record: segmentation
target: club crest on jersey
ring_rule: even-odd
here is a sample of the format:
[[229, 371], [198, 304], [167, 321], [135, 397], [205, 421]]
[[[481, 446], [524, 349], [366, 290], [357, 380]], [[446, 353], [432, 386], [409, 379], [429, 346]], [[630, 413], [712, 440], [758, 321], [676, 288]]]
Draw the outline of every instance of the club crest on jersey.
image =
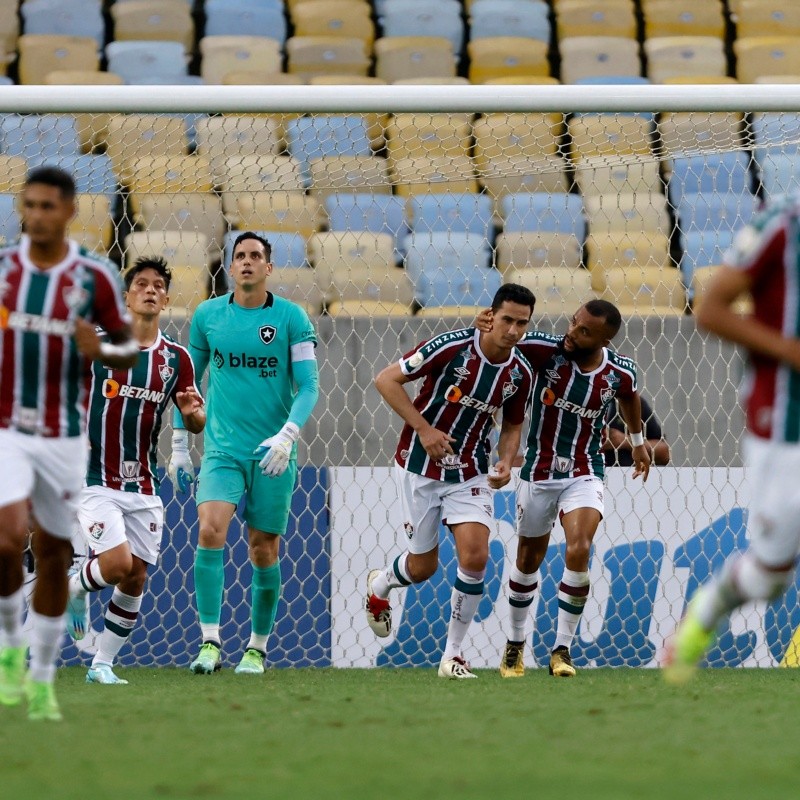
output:
[[170, 380], [170, 379], [174, 373], [174, 369], [165, 364], [159, 367], [159, 374], [163, 382], [165, 383]]
[[412, 539], [414, 532], [414, 528], [413, 524], [409, 522], [404, 522], [404, 528], [405, 532], [408, 539]]
[[99, 540], [102, 536], [104, 532], [104, 522], [95, 522], [90, 525], [88, 530], [89, 536], [95, 540]]
[[71, 311], [75, 311], [85, 304], [88, 299], [89, 295], [88, 291], [80, 284], [73, 284], [64, 288], [62, 295], [64, 302]]
[[514, 394], [518, 388], [513, 382], [508, 382], [503, 385], [502, 390], [502, 396], [504, 401]]
[[275, 326], [266, 325], [259, 328], [259, 336], [261, 340], [264, 344], [269, 344], [273, 341], [275, 337], [277, 332]]
[[616, 392], [614, 388], [609, 387], [605, 389], [601, 390], [600, 395], [601, 402], [605, 404], [611, 401], [615, 396]]

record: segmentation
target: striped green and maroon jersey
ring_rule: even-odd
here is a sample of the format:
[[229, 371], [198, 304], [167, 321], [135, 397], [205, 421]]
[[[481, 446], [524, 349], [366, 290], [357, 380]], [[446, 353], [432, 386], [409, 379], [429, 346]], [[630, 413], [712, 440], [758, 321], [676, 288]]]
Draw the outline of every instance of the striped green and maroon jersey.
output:
[[[789, 195], [771, 203], [737, 234], [732, 247], [724, 257], [725, 265], [747, 272], [751, 281], [750, 290], [755, 318], [764, 325], [787, 337], [794, 338], [800, 336], [800, 195]], [[800, 443], [800, 372], [787, 364], [750, 352], [740, 388], [740, 394], [745, 408], [747, 429], [753, 434], [762, 438], [791, 443]]]
[[67, 257], [60, 264], [45, 270], [39, 269], [29, 258], [30, 243], [26, 235], [16, 244], [0, 249], [0, 428], [13, 428], [22, 432], [48, 437], [72, 437], [80, 435], [84, 430], [87, 388], [90, 377], [90, 363], [78, 353], [73, 335], [76, 318], [81, 317], [113, 333], [128, 323], [128, 315], [123, 301], [119, 276], [113, 265], [90, 254], [69, 240]]
[[147, 348], [141, 348], [137, 363], [130, 369], [111, 369], [96, 361], [93, 366], [88, 416], [88, 429], [90, 448], [86, 485], [108, 487], [113, 489], [150, 495], [157, 493], [159, 486], [157, 467], [157, 446], [164, 411], [177, 392], [195, 385], [195, 372], [188, 350], [160, 332], [155, 343]]
[[432, 462], [410, 425], [404, 426], [395, 455], [396, 462], [410, 472], [445, 482], [462, 482], [480, 474], [488, 474], [490, 467], [490, 447], [488, 436], [493, 426], [495, 413], [502, 409], [503, 416], [513, 424], [522, 424], [533, 379], [531, 367], [515, 349], [506, 362], [496, 364], [489, 361], [480, 349], [480, 333], [473, 328], [447, 332], [420, 344], [404, 356], [399, 362], [403, 374], [413, 379], [424, 379], [418, 395], [413, 402], [415, 407], [433, 427], [453, 437], [452, 453], [440, 461]]
[[604, 474], [604, 459], [601, 451], [606, 412], [616, 397], [629, 398], [637, 393], [637, 371], [633, 361], [604, 347], [601, 365], [589, 373], [582, 372], [574, 362], [566, 358], [561, 348], [563, 337], [531, 330], [517, 346], [535, 370], [535, 376], [531, 399], [530, 422], [524, 464], [520, 474], [523, 479], [533, 481], [591, 475], [602, 478]]

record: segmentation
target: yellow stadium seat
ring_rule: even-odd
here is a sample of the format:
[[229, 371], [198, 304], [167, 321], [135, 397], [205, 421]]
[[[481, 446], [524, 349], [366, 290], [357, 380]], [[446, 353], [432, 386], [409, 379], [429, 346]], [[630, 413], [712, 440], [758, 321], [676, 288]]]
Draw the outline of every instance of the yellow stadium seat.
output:
[[6, 62], [6, 54], [11, 54], [15, 52], [17, 48], [17, 42], [19, 35], [19, 18], [17, 14], [16, 3], [13, 3], [13, 8], [9, 2], [9, 8], [4, 8], [0, 3], [0, 61], [4, 65]]
[[252, 70], [250, 71], [238, 71], [226, 72], [222, 77], [222, 85], [304, 85], [305, 82], [301, 76], [286, 73], [269, 71]]
[[362, 302], [367, 304], [364, 310], [368, 313], [374, 313], [376, 309], [374, 303], [387, 309], [379, 313], [385, 313], [398, 307], [408, 310], [413, 302], [413, 286], [405, 270], [393, 265], [382, 267], [355, 264], [347, 267], [342, 266], [330, 272], [330, 281], [329, 300], [346, 304], [343, 308], [339, 308], [339, 315], [346, 311], [351, 315]]
[[369, 191], [374, 193], [387, 194], [391, 193], [391, 184], [387, 172], [387, 163], [385, 159], [374, 156], [328, 156], [312, 160], [309, 164], [311, 180], [310, 190], [321, 203], [330, 194], [345, 191]]
[[637, 23], [633, 3], [629, 0], [565, 0], [557, 5], [555, 14], [558, 39], [577, 36], [611, 36], [635, 39], [637, 35]]
[[209, 263], [208, 240], [204, 234], [192, 231], [174, 231], [150, 230], [128, 234], [124, 242], [125, 266], [130, 267], [138, 257], [156, 255], [164, 257], [170, 264], [207, 268]]
[[389, 159], [389, 166], [396, 195], [405, 196], [426, 193], [476, 192], [478, 188], [472, 161], [467, 156], [433, 157], [417, 156], [419, 157]]
[[9, 193], [19, 192], [23, 186], [27, 171], [27, 164], [24, 158], [0, 154], [0, 192]]
[[738, 38], [765, 36], [800, 36], [800, 6], [793, 0], [741, 0], [736, 15], [736, 29]]
[[[385, 80], [371, 76], [329, 74], [331, 75], [318, 75], [311, 77], [309, 81], [309, 85], [368, 85], [372, 86], [387, 85]], [[380, 113], [366, 113], [362, 115], [367, 124], [371, 146], [377, 151], [385, 145], [384, 134], [386, 125], [389, 119], [389, 115]], [[312, 5], [317, 0], [311, 0]], [[338, 3], [343, 0], [334, 0]]]
[[[702, 303], [704, 296], [709, 284], [720, 267], [718, 264], [714, 266], [708, 266], [695, 269], [692, 276], [692, 289], [693, 295], [692, 306], [695, 313]], [[736, 313], [743, 315], [748, 315], [753, 313], [753, 305], [752, 298], [749, 294], [736, 301], [733, 307]]]
[[800, 37], [784, 36], [772, 37], [748, 37], [735, 40], [733, 46], [736, 57], [736, 71], [739, 81], [747, 83], [754, 82], [757, 78], [767, 75], [795, 75], [800, 73]]
[[200, 192], [209, 192], [215, 187], [209, 162], [198, 155], [159, 155], [157, 156], [138, 156], [125, 160], [121, 174], [121, 182], [129, 188], [131, 206], [134, 213], [138, 213], [140, 198], [145, 195], [156, 194], [179, 195], [185, 193]]
[[157, 156], [183, 156], [189, 151], [184, 118], [153, 114], [114, 114], [107, 119], [105, 142], [106, 152], [118, 174], [121, 172], [126, 162], [142, 158]]
[[359, 300], [332, 301], [327, 308], [328, 315], [332, 317], [378, 317], [382, 316], [399, 317], [412, 316], [412, 311], [409, 305], [397, 303], [391, 303], [386, 301]]
[[644, 10], [645, 38], [679, 36], [709, 36], [725, 39], [725, 23], [722, 4], [716, 0], [706, 3], [688, 0], [651, 0]]
[[644, 159], [631, 163], [607, 164], [608, 160], [603, 156], [583, 159], [575, 163], [575, 180], [584, 196], [621, 192], [626, 193], [663, 191], [664, 185], [660, 175], [660, 166], [657, 160]]
[[486, 169], [497, 159], [509, 156], [529, 157], [536, 158], [547, 155], [555, 155], [559, 150], [559, 138], [563, 130], [563, 115], [555, 113], [492, 113], [479, 118], [473, 125], [475, 161], [478, 169]]
[[226, 162], [222, 187], [223, 210], [227, 218], [237, 219], [239, 213], [238, 204], [241, 196], [262, 192], [303, 192], [305, 187], [300, 162], [291, 156], [281, 155], [248, 155], [229, 157]]
[[632, 266], [611, 268], [604, 273], [605, 285], [601, 292], [601, 297], [614, 303], [623, 315], [657, 316], [680, 316], [686, 313], [686, 295], [677, 269], [673, 267], [644, 267]]
[[736, 78], [729, 76], [707, 75], [699, 75], [683, 75], [665, 78], [661, 83], [668, 85], [736, 85], [740, 82]]
[[81, 245], [92, 251], [105, 255], [111, 245], [114, 229], [110, 206], [111, 202], [109, 196], [102, 194], [81, 194], [76, 197], [76, 214], [71, 221], [67, 234]]
[[755, 84], [768, 84], [772, 83], [785, 84], [800, 84], [800, 71], [798, 74], [792, 75], [766, 75], [757, 77], [753, 82]]
[[391, 158], [408, 158], [420, 156], [440, 157], [461, 156], [468, 156], [472, 139], [471, 114], [448, 114], [400, 113], [393, 116], [388, 122], [386, 128], [386, 140], [387, 150]]
[[218, 252], [222, 249], [227, 226], [222, 210], [221, 198], [213, 193], [187, 193], [176, 196], [168, 194], [146, 194], [137, 198], [138, 210], [134, 216], [136, 224], [148, 230], [156, 229], [187, 232], [199, 232], [207, 238], [209, 252]]
[[321, 209], [317, 198], [298, 192], [253, 192], [240, 195], [237, 200], [238, 217], [231, 221], [241, 230], [260, 230], [296, 232], [307, 238], [320, 229], [322, 221]]
[[612, 192], [608, 194], [587, 195], [584, 199], [584, 207], [587, 218], [589, 233], [598, 236], [615, 231], [631, 233], [644, 232], [669, 235], [672, 225], [669, 214], [666, 196], [659, 192], [630, 192], [626, 193]]
[[470, 82], [465, 78], [458, 75], [453, 77], [432, 77], [412, 78], [400, 79], [392, 81], [392, 85], [435, 85], [439, 86], [448, 85], [470, 85]]
[[592, 285], [598, 292], [605, 288], [605, 273], [614, 268], [627, 268], [631, 266], [664, 268], [670, 265], [668, 236], [652, 232], [646, 233], [612, 231], [605, 233], [590, 233], [586, 242], [587, 266], [592, 275]]
[[546, 232], [513, 232], [499, 234], [496, 241], [496, 262], [498, 270], [504, 274], [513, 269], [552, 267], [556, 266], [573, 269], [582, 267], [582, 247], [575, 235]]
[[[404, 272], [396, 267], [396, 256], [393, 237], [388, 233], [356, 232], [337, 232], [318, 232], [308, 239], [308, 249], [310, 260], [314, 264], [320, 286], [324, 294], [331, 299], [353, 299], [353, 293], [346, 291], [352, 270], [362, 270], [357, 274], [364, 278], [363, 270], [374, 271], [379, 277], [386, 273], [394, 276], [396, 270], [405, 276]], [[394, 302], [400, 302], [402, 298], [394, 297]], [[411, 303], [410, 295], [404, 302]], [[376, 296], [368, 299], [383, 299]]]
[[560, 155], [544, 156], [533, 158], [524, 154], [505, 154], [494, 158], [486, 166], [478, 165], [477, 172], [480, 183], [496, 201], [506, 194], [520, 192], [567, 192], [570, 187], [566, 172], [567, 164]]
[[74, 37], [51, 35], [24, 34], [20, 36], [17, 43], [19, 54], [19, 78], [21, 84], [43, 84], [47, 75], [55, 70], [85, 70], [96, 71], [99, 67], [99, 60], [97, 42], [91, 37]]
[[702, 36], [672, 36], [646, 39], [643, 46], [647, 59], [647, 75], [653, 83], [661, 83], [667, 79], [682, 76], [701, 75], [725, 77], [727, 70], [727, 61], [722, 40], [716, 37]]
[[479, 84], [494, 78], [532, 75], [545, 77], [550, 75], [550, 65], [547, 57], [548, 43], [535, 39], [518, 37], [489, 37], [472, 40], [467, 46], [470, 61], [469, 78], [472, 83]]
[[571, 139], [571, 156], [574, 161], [596, 157], [610, 157], [638, 154], [646, 155], [651, 153], [651, 140], [653, 125], [649, 118], [638, 115], [590, 114], [582, 114], [571, 119], [568, 124], [568, 129]]
[[177, 41], [183, 44], [187, 51], [191, 52], [194, 47], [194, 23], [192, 18], [190, 5], [182, 2], [165, 2], [161, 0], [129, 0], [121, 3], [115, 3], [109, 8], [114, 24], [114, 40], [119, 41], [146, 40]]
[[371, 17], [371, 7], [365, 3], [345, 2], [338, 0], [313, 0], [315, 1], [302, 3], [293, 7], [291, 14], [295, 36], [321, 36], [348, 37], [361, 39], [370, 51], [375, 37], [375, 29]]
[[320, 313], [325, 299], [322, 291], [318, 285], [318, 277], [313, 269], [306, 267], [282, 267], [273, 271], [268, 279], [268, 289], [276, 294], [300, 305], [309, 315], [316, 315]]
[[551, 268], [546, 266], [509, 270], [504, 276], [504, 282], [520, 284], [530, 289], [536, 297], [535, 314], [553, 316], [563, 315], [570, 317], [585, 303], [596, 296], [592, 288], [589, 274], [584, 270], [556, 266]]
[[287, 40], [286, 47], [288, 65], [287, 72], [301, 76], [306, 80], [317, 75], [330, 73], [359, 75], [366, 76], [370, 65], [370, 61], [365, 44], [362, 39], [351, 37], [319, 36], [294, 36]]
[[480, 306], [465, 305], [463, 306], [428, 306], [421, 308], [417, 311], [415, 316], [422, 318], [445, 319], [456, 319], [461, 321], [466, 325], [472, 325], [479, 313], [485, 309]]
[[399, 37], [379, 38], [374, 45], [376, 60], [375, 75], [389, 82], [404, 79], [428, 77], [440, 77], [447, 78], [456, 76], [456, 62], [451, 42], [443, 37]]
[[661, 115], [658, 124], [661, 153], [665, 156], [685, 155], [706, 152], [718, 152], [722, 150], [740, 149], [742, 145], [741, 136], [744, 115], [734, 112], [671, 112]]
[[177, 322], [181, 322], [190, 316], [199, 303], [208, 298], [211, 275], [207, 267], [201, 266], [170, 263], [171, 279], [169, 291], [170, 302], [166, 311], [167, 318]]
[[201, 57], [201, 74], [206, 84], [221, 84], [225, 75], [232, 72], [255, 72], [278, 73], [282, 71], [282, 57], [279, 42], [268, 37], [252, 36], [210, 36], [200, 39], [199, 46]]
[[558, 44], [561, 57], [561, 79], [563, 83], [574, 83], [583, 78], [605, 76], [641, 76], [641, 67], [638, 41], [624, 37], [594, 36], [563, 37]]
[[559, 85], [560, 81], [556, 78], [551, 76], [523, 75], [513, 75], [511, 76], [504, 76], [496, 78], [491, 78], [483, 81], [483, 85]]

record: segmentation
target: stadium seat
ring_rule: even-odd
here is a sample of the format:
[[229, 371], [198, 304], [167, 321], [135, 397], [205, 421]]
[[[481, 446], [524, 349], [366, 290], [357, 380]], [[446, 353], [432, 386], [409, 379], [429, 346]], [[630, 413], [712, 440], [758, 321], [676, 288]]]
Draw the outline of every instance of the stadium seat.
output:
[[267, 70], [243, 70], [224, 73], [222, 80], [222, 84], [227, 85], [304, 85], [305, 81], [300, 76], [279, 72]]
[[641, 232], [650, 232], [668, 235], [672, 226], [665, 196], [662, 192], [612, 192], [608, 194], [589, 195], [584, 198], [584, 205], [590, 234], [600, 234], [616, 231], [632, 233]]
[[[281, 231], [272, 231], [258, 230], [257, 233], [268, 241], [272, 248], [271, 260], [276, 270], [288, 267], [300, 268], [308, 265], [308, 260], [306, 254], [306, 241], [304, 237], [297, 233]], [[232, 259], [234, 242], [240, 232], [235, 230], [225, 234], [224, 245], [224, 264], [229, 265]]]
[[329, 317], [373, 317], [377, 316], [400, 317], [412, 316], [412, 309], [407, 305], [399, 303], [394, 304], [387, 301], [359, 300], [334, 300], [329, 303], [326, 310]]
[[239, 196], [237, 204], [238, 215], [235, 221], [231, 220], [241, 230], [266, 230], [298, 233], [307, 238], [320, 229], [322, 221], [320, 204], [316, 198], [299, 192], [247, 192]]
[[736, 32], [738, 38], [769, 36], [800, 36], [800, 7], [792, 0], [748, 0], [740, 2], [736, 14]]
[[[514, 75], [510, 76], [504, 76], [488, 79], [483, 82], [484, 85], [560, 85], [560, 81], [556, 78], [551, 76], [521, 75]], [[559, 113], [559, 117], [563, 116]]]
[[428, 77], [440, 77], [447, 78], [456, 76], [456, 61], [450, 41], [442, 37], [404, 37], [396, 36], [377, 39], [374, 46], [376, 59], [375, 70], [376, 76], [388, 82], [404, 79]]
[[402, 113], [393, 115], [386, 125], [386, 147], [391, 158], [437, 157], [457, 157], [468, 156], [472, 140], [471, 114], [449, 114]]
[[800, 75], [800, 50], [798, 46], [799, 38], [790, 36], [773, 36], [769, 37], [748, 37], [736, 39], [732, 44], [736, 58], [736, 76], [743, 83], [755, 82], [757, 77], [779, 75]]
[[70, 154], [51, 159], [31, 159], [28, 163], [29, 168], [44, 163], [48, 163], [58, 166], [73, 175], [78, 193], [83, 193], [101, 195], [112, 197], [117, 193], [119, 181], [114, 171], [112, 163], [106, 154]]
[[559, 50], [561, 58], [561, 79], [563, 83], [573, 83], [582, 78], [593, 76], [641, 76], [641, 67], [638, 41], [626, 37], [590, 36], [565, 37], [559, 41]]
[[135, 217], [136, 224], [148, 230], [162, 230], [198, 232], [207, 237], [209, 254], [219, 253], [223, 245], [223, 239], [228, 227], [222, 212], [221, 198], [212, 193], [187, 193], [177, 197], [169, 194], [149, 194], [141, 196], [138, 200], [138, 210]]
[[17, 42], [20, 34], [19, 23], [19, 18], [16, 12], [16, 2], [13, 2], [14, 8], [9, 10], [9, 13], [0, 13], [0, 74], [4, 74], [8, 63], [13, 60], [13, 55], [17, 49]]
[[139, 208], [139, 197], [150, 194], [157, 194], [179, 195], [183, 193], [210, 192], [214, 185], [208, 160], [196, 155], [162, 155], [158, 156], [140, 156], [125, 160], [120, 180], [129, 190], [132, 209], [136, 213]]
[[[697, 268], [693, 273], [691, 286], [687, 294], [691, 299], [691, 304], [695, 313], [701, 304], [706, 291], [710, 282], [719, 269], [719, 265], [711, 265]], [[737, 313], [743, 315], [748, 315], [753, 313], [752, 297], [748, 295], [734, 302], [733, 310]]]
[[97, 70], [99, 66], [97, 42], [91, 37], [69, 37], [54, 35], [25, 34], [19, 37], [17, 44], [19, 53], [18, 69], [20, 84], [43, 84], [47, 74], [55, 70]]
[[667, 236], [651, 232], [645, 233], [612, 231], [604, 234], [593, 234], [588, 237], [586, 244], [587, 266], [592, 275], [592, 284], [596, 291], [602, 291], [605, 284], [604, 275], [608, 270], [619, 267], [626, 268], [631, 266], [664, 268], [671, 265], [669, 253], [669, 240]]
[[0, 119], [0, 151], [8, 155], [19, 156], [27, 160], [34, 159], [40, 161], [56, 159], [61, 156], [78, 154], [80, 150], [80, 143], [74, 117], [49, 114], [45, 115], [33, 114], [28, 115], [12, 114], [1, 114]]
[[573, 234], [582, 245], [586, 235], [586, 220], [584, 215], [583, 202], [580, 195], [565, 193], [515, 193], [504, 196], [500, 202], [500, 211], [503, 222], [504, 233], [530, 231], [536, 231]]
[[239, 215], [238, 206], [239, 198], [249, 192], [304, 192], [305, 185], [299, 163], [296, 159], [285, 155], [248, 155], [227, 158], [222, 186], [223, 210], [227, 218], [235, 218]]
[[720, 111], [718, 112], [674, 112], [662, 114], [658, 122], [658, 131], [660, 139], [660, 151], [663, 157], [737, 149], [742, 147], [741, 133], [743, 118], [741, 113]]
[[371, 192], [346, 192], [329, 194], [325, 199], [325, 208], [328, 219], [328, 226], [331, 231], [343, 231], [382, 233], [390, 234], [395, 240], [400, 241], [409, 231], [405, 215], [405, 203], [402, 198], [389, 194], [375, 194]]
[[243, 35], [235, 36], [219, 36], [203, 37], [198, 44], [202, 58], [200, 68], [202, 77], [209, 84], [221, 84], [226, 74], [236, 72], [281, 72], [282, 60], [280, 45], [276, 39], [267, 37]]
[[328, 231], [314, 234], [309, 238], [308, 245], [309, 257], [320, 277], [320, 284], [326, 293], [334, 278], [334, 274], [346, 273], [353, 268], [373, 269], [379, 274], [388, 270], [395, 270], [398, 257], [394, 240], [390, 234], [384, 233], [342, 231]]
[[706, 230], [680, 234], [680, 243], [682, 252], [680, 259], [680, 269], [684, 285], [688, 290], [689, 299], [693, 300], [693, 275], [696, 269], [722, 263], [724, 254], [732, 244], [734, 233], [730, 231], [720, 231]]
[[[402, 242], [402, 248], [406, 254], [405, 265], [411, 280], [415, 283], [424, 270], [441, 270], [457, 273], [467, 274], [470, 268], [476, 265], [483, 269], [490, 268], [492, 255], [487, 240], [481, 234], [446, 232], [412, 233]], [[442, 305], [451, 304], [443, 302]]]
[[411, 230], [417, 232], [453, 231], [479, 234], [487, 238], [491, 238], [493, 205], [490, 197], [484, 194], [468, 193], [444, 193], [433, 195], [415, 195], [408, 198], [407, 205], [407, 214]]
[[481, 38], [517, 36], [540, 40], [549, 44], [551, 33], [548, 5], [540, 0], [531, 0], [522, 4], [516, 0], [476, 0], [469, 8], [469, 39], [473, 40]]
[[330, 36], [293, 36], [286, 41], [286, 49], [288, 64], [288, 72], [299, 75], [306, 80], [317, 75], [334, 73], [366, 76], [370, 65], [370, 61], [364, 41], [359, 38]]
[[651, 316], [681, 316], [685, 314], [687, 304], [686, 295], [678, 270], [673, 267], [662, 268], [632, 265], [622, 268], [611, 268], [604, 273], [605, 286], [600, 295], [604, 299], [611, 301], [617, 306], [622, 315]]
[[11, 193], [0, 193], [0, 246], [4, 246], [18, 238], [21, 232], [21, 224], [16, 206], [17, 200], [16, 195]]
[[17, 156], [11, 156], [0, 153], [0, 192], [5, 193], [11, 193], [21, 191], [27, 171], [27, 166], [25, 160]]
[[545, 267], [514, 269], [508, 271], [504, 277], [504, 282], [520, 284], [530, 289], [536, 298], [535, 315], [557, 316], [563, 315], [570, 317], [582, 305], [596, 296], [591, 287], [590, 276], [585, 270], [560, 267]]
[[323, 204], [328, 195], [351, 190], [355, 192], [368, 191], [390, 195], [392, 187], [387, 171], [387, 163], [385, 159], [370, 155], [368, 156], [328, 156], [316, 159], [309, 164], [310, 190]]
[[209, 263], [208, 240], [204, 234], [193, 231], [174, 231], [150, 230], [128, 234], [124, 241], [125, 267], [131, 266], [138, 257], [157, 255], [164, 257], [171, 264], [207, 268]]
[[410, 314], [410, 309], [413, 299], [413, 287], [405, 271], [401, 268], [391, 265], [383, 268], [369, 267], [362, 264], [353, 264], [345, 268], [333, 270], [330, 275], [331, 282], [327, 294], [330, 301], [328, 310], [331, 316], [359, 316], [379, 314]]
[[584, 196], [588, 196], [618, 192], [622, 193], [653, 192], [663, 191], [664, 185], [659, 172], [659, 163], [654, 160], [643, 160], [630, 163], [608, 164], [608, 159], [600, 156], [581, 160], [574, 165], [576, 182]]
[[715, 37], [723, 41], [725, 35], [725, 23], [722, 4], [718, 2], [705, 3], [688, 0], [658, 0], [658, 2], [648, 2], [643, 13], [645, 38], [680, 36], [702, 36]]
[[281, 5], [264, 5], [258, 6], [248, 3], [241, 3], [236, 0], [207, 0], [204, 5], [206, 19], [203, 37], [216, 36], [254, 36], [274, 39], [282, 46], [285, 42], [287, 34], [287, 23]]
[[759, 202], [755, 195], [747, 192], [733, 194], [729, 193], [721, 194], [704, 192], [697, 194], [684, 194], [676, 210], [678, 228], [683, 233], [690, 233], [696, 231], [736, 231], [750, 222], [758, 208]]
[[421, 306], [455, 306], [459, 305], [490, 306], [493, 298], [502, 283], [501, 275], [496, 269], [471, 264], [461, 271], [453, 271], [444, 267], [436, 268], [427, 265], [415, 282], [414, 293], [416, 302]]
[[185, 48], [179, 41], [112, 41], [105, 48], [109, 71], [121, 76], [126, 83], [134, 84], [145, 78], [161, 76], [178, 78], [187, 74], [187, 60]]
[[[386, 85], [386, 81], [371, 76], [325, 74], [312, 76], [308, 81], [309, 85], [341, 86], [362, 85], [368, 85], [373, 86]], [[370, 143], [373, 150], [381, 150], [385, 144], [384, 132], [389, 118], [388, 113], [369, 112], [358, 115], [366, 122]], [[310, 2], [326, 2], [329, 0], [310, 0]], [[331, 0], [331, 2], [337, 3], [341, 0]]]
[[26, 34], [52, 34], [66, 36], [90, 37], [94, 39], [99, 50], [104, 45], [105, 27], [100, 0], [33, 0], [22, 4], [20, 10], [23, 20], [23, 29]]
[[699, 75], [724, 77], [727, 73], [727, 60], [722, 39], [708, 36], [673, 36], [646, 39], [643, 45], [647, 61], [647, 76], [655, 83], [662, 83], [668, 78]]
[[580, 0], [580, 2], [562, 2], [556, 7], [555, 14], [558, 39], [580, 36], [609, 36], [636, 39], [637, 33], [637, 23], [633, 3], [628, 0], [595, 0], [591, 2]]
[[472, 161], [466, 156], [429, 157], [421, 156], [405, 158], [389, 158], [389, 167], [395, 193], [404, 197], [417, 194], [435, 194], [453, 192], [477, 192], [478, 188]]
[[759, 163], [769, 154], [780, 152], [785, 153], [792, 153], [800, 151], [800, 112], [770, 112], [753, 114], [751, 130], [754, 142], [754, 154]]
[[528, 232], [499, 233], [496, 242], [496, 262], [498, 270], [505, 276], [511, 269], [558, 267], [576, 269], [582, 266], [582, 244], [573, 234], [546, 232]]
[[478, 166], [477, 172], [481, 186], [496, 200], [509, 193], [520, 192], [567, 192], [570, 186], [567, 177], [565, 160], [559, 155], [532, 158], [523, 154], [495, 157], [485, 166]]
[[366, 122], [361, 115], [313, 115], [300, 117], [287, 123], [286, 132], [289, 153], [300, 162], [305, 173], [309, 170], [309, 161], [328, 156], [371, 156], [372, 151]]
[[574, 115], [569, 121], [567, 127], [571, 140], [570, 154], [573, 161], [600, 156], [612, 159], [617, 156], [646, 155], [651, 154], [651, 141], [653, 130], [653, 123], [648, 117], [635, 115], [613, 114], [587, 114]]
[[365, 2], [342, 2], [342, 0], [315, 0], [311, 2], [300, 3], [292, 8], [292, 18], [295, 36], [335, 36], [361, 39], [370, 52], [375, 38], [375, 28], [371, 16], [371, 7]]
[[279, 269], [274, 269], [268, 280], [268, 287], [270, 291], [301, 306], [311, 317], [321, 313], [325, 298], [321, 289], [317, 284], [318, 278], [313, 269], [306, 267], [283, 267]]
[[136, 158], [164, 155], [184, 156], [189, 150], [184, 121], [180, 118], [162, 115], [148, 114], [114, 114], [108, 120], [105, 142], [106, 154], [117, 172], [121, 173], [125, 161]]
[[163, 2], [163, 0], [131, 0], [127, 2], [113, 4], [110, 9], [114, 25], [114, 41], [161, 41], [180, 42], [189, 53], [194, 49], [195, 34], [194, 23], [189, 5], [181, 2]]
[[470, 83], [479, 84], [491, 79], [523, 75], [550, 76], [550, 66], [547, 55], [548, 44], [538, 39], [507, 36], [498, 36], [470, 40], [467, 48], [470, 60], [469, 69]]
[[789, 193], [800, 189], [800, 153], [792, 152], [787, 153], [771, 152], [763, 156], [759, 162], [760, 182], [766, 197], [771, 198], [781, 194]]
[[555, 155], [559, 150], [559, 137], [563, 129], [562, 114], [528, 113], [489, 113], [474, 122], [472, 130], [475, 139], [474, 152], [476, 166], [481, 169], [486, 169], [495, 161], [513, 156], [524, 158], [536, 158], [546, 155]]
[[169, 291], [170, 303], [165, 313], [170, 320], [182, 321], [189, 317], [200, 302], [208, 298], [208, 292], [211, 276], [207, 266], [185, 265], [172, 262], [170, 268], [172, 277]]
[[678, 207], [684, 194], [709, 193], [741, 193], [750, 190], [751, 178], [748, 168], [750, 161], [750, 155], [742, 150], [717, 154], [711, 153], [688, 157], [675, 158], [672, 162], [672, 169], [668, 185], [668, 195], [672, 204]]
[[106, 194], [80, 194], [76, 195], [76, 213], [70, 223], [67, 235], [74, 239], [82, 246], [91, 251], [106, 255], [112, 243], [114, 232], [114, 226], [112, 216], [112, 198]]
[[384, 37], [409, 37], [432, 36], [444, 38], [450, 41], [452, 52], [457, 55], [462, 51], [465, 29], [461, 14], [462, 6], [457, 0], [439, 0], [433, 5], [427, 0], [393, 0], [384, 4], [379, 20]]

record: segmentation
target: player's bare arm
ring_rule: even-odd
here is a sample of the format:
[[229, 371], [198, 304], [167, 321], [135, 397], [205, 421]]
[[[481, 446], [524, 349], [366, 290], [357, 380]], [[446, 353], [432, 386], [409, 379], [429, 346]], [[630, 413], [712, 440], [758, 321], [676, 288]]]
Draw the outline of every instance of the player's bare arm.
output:
[[[621, 414], [632, 438], [636, 434], [643, 435], [643, 426], [641, 414], [641, 400], [637, 392], [629, 397], [619, 397], [618, 402]], [[631, 451], [634, 468], [633, 479], [641, 475], [644, 482], [648, 478], [651, 462], [651, 457], [646, 445], [643, 441], [641, 444], [632, 446]]]
[[742, 345], [750, 351], [787, 363], [796, 370], [800, 370], [800, 339], [781, 335], [775, 328], [767, 326], [751, 315], [744, 318], [733, 310], [734, 303], [751, 289], [751, 279], [745, 272], [729, 267], [722, 267], [713, 278], [696, 313], [697, 326], [730, 342]]
[[138, 344], [132, 336], [131, 329], [127, 325], [118, 330], [108, 334], [109, 342], [104, 342], [98, 334], [94, 325], [79, 317], [75, 322], [74, 338], [79, 351], [85, 357], [92, 360], [98, 360], [106, 366], [119, 369], [131, 368], [137, 361], [139, 350]]
[[432, 459], [439, 460], [446, 455], [454, 453], [449, 443], [455, 441], [451, 436], [438, 430], [429, 424], [414, 406], [403, 385], [411, 380], [404, 375], [398, 362], [385, 367], [376, 377], [374, 383], [378, 391], [390, 406], [416, 433], [422, 446]]
[[488, 308], [481, 311], [476, 318], [474, 325], [481, 333], [487, 333], [491, 331], [493, 326], [493, 318], [494, 316], [491, 308]]
[[497, 449], [499, 458], [489, 475], [488, 482], [492, 489], [499, 489], [508, 484], [511, 478], [511, 468], [515, 465], [515, 461], [520, 448], [523, 423], [513, 424], [504, 419], [502, 425]]
[[176, 392], [175, 398], [175, 402], [181, 414], [185, 428], [192, 433], [195, 434], [202, 432], [206, 421], [206, 414], [204, 406], [204, 400], [195, 387], [189, 386], [183, 391]]

